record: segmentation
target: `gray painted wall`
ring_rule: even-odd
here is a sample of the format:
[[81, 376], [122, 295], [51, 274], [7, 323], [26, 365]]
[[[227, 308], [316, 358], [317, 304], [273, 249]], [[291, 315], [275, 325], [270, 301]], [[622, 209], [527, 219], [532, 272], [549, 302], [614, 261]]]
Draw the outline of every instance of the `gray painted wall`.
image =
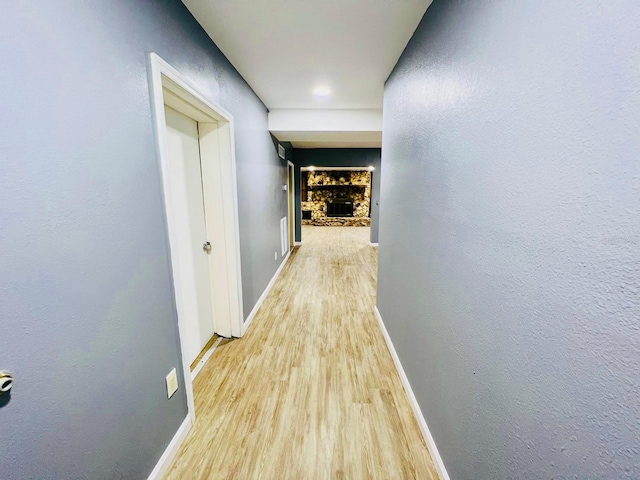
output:
[[378, 305], [438, 447], [452, 479], [640, 478], [640, 147], [640, 3], [630, 0], [613, 2], [532, 0], [463, 2], [436, 0], [427, 12], [385, 86]]
[[380, 196], [380, 180], [381, 150], [377, 148], [327, 148], [325, 149], [293, 149], [295, 172], [295, 241], [301, 241], [301, 205], [300, 194], [301, 190], [300, 179], [301, 167], [309, 166], [330, 167], [352, 166], [356, 167], [375, 166], [372, 177], [372, 196], [370, 242], [378, 243], [379, 206]]
[[286, 214], [286, 197], [279, 187], [287, 177], [267, 130], [267, 110], [178, 0], [150, 1], [97, 1], [49, 0], [37, 2], [2, 2], [0, 9], [0, 106], [0, 324], [0, 369], [10, 369], [17, 378], [12, 395], [0, 399], [0, 478], [146, 478], [185, 417], [187, 409], [182, 378], [180, 391], [168, 402], [163, 377], [181, 363], [157, 154], [153, 131], [147, 72], [148, 52], [155, 51], [235, 116], [244, 306], [246, 316], [279, 265], [272, 252], [279, 250], [279, 219]]

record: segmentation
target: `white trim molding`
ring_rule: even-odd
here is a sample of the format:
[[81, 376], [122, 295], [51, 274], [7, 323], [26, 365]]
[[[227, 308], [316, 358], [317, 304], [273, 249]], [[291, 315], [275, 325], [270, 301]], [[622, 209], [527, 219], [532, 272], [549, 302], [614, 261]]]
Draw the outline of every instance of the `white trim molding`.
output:
[[373, 247], [378, 247], [379, 245], [379, 243], [376, 243], [370, 242], [370, 246]]
[[450, 480], [443, 461], [439, 453], [433, 437], [430, 432], [423, 414], [421, 410], [399, 358], [385, 325], [377, 306], [373, 309], [390, 353], [410, 402], [411, 406], [435, 465], [440, 480]]
[[214, 352], [223, 339], [225, 337], [218, 337], [213, 344], [207, 351], [203, 356], [194, 369], [191, 373], [191, 377], [192, 381], [193, 381], [211, 357]]
[[290, 251], [288, 251], [285, 256], [283, 260], [270, 281], [263, 292], [250, 313], [244, 323], [244, 329], [243, 334], [245, 333], [252, 322], [263, 303], [276, 281], [290, 257]]
[[147, 480], [161, 480], [167, 472], [179, 449], [184, 441], [192, 426], [191, 416], [187, 415], [183, 422], [170, 442], [152, 471]]
[[291, 161], [287, 161], [287, 215], [288, 219], [287, 226], [287, 235], [289, 244], [288, 247], [289, 251], [295, 244], [295, 221], [296, 217], [295, 198], [295, 164]]
[[302, 246], [303, 242], [301, 241], [296, 241], [295, 243], [294, 241], [294, 246]]

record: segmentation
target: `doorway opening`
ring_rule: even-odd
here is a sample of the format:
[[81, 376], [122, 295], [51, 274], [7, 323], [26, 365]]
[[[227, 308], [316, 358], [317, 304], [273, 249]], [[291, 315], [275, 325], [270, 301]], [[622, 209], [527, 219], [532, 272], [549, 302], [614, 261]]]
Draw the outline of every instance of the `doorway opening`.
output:
[[234, 138], [232, 116], [201, 93], [175, 69], [153, 52], [150, 56], [152, 98], [156, 135], [158, 144], [175, 300], [182, 357], [182, 371], [191, 422], [195, 421], [195, 407], [193, 393], [191, 366], [215, 337], [239, 337], [243, 335], [243, 319]]
[[301, 168], [300, 191], [302, 236], [309, 226], [318, 227], [370, 227], [371, 217], [372, 187], [373, 167], [319, 167], [307, 166]]

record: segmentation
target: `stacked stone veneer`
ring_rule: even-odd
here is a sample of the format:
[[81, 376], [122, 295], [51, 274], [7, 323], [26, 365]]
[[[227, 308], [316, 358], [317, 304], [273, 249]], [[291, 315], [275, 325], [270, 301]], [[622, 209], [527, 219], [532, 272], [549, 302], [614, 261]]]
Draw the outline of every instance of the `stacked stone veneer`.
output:
[[[302, 210], [310, 210], [312, 218], [301, 222], [306, 225], [315, 225], [322, 226], [333, 225], [370, 226], [370, 220], [369, 216], [371, 196], [371, 172], [367, 171], [315, 171], [308, 173], [307, 182], [307, 196], [306, 201], [302, 201]], [[354, 205], [354, 217], [327, 217], [327, 202], [340, 198], [351, 198]]]

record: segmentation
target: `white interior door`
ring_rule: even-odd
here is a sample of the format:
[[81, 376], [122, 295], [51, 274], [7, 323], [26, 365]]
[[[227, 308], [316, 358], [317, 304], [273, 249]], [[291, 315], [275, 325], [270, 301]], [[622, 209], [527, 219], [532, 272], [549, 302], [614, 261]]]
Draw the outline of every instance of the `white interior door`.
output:
[[167, 147], [170, 160], [170, 194], [174, 211], [172, 216], [177, 224], [180, 237], [177, 243], [177, 252], [171, 252], [178, 256], [177, 269], [174, 265], [174, 275], [180, 277], [181, 292], [175, 292], [181, 297], [186, 321], [187, 357], [191, 364], [214, 334], [214, 327], [208, 252], [203, 251], [203, 245], [208, 241], [206, 231], [206, 221], [203, 197], [200, 152], [198, 137], [198, 125], [196, 121], [165, 105], [165, 112], [167, 131]]

